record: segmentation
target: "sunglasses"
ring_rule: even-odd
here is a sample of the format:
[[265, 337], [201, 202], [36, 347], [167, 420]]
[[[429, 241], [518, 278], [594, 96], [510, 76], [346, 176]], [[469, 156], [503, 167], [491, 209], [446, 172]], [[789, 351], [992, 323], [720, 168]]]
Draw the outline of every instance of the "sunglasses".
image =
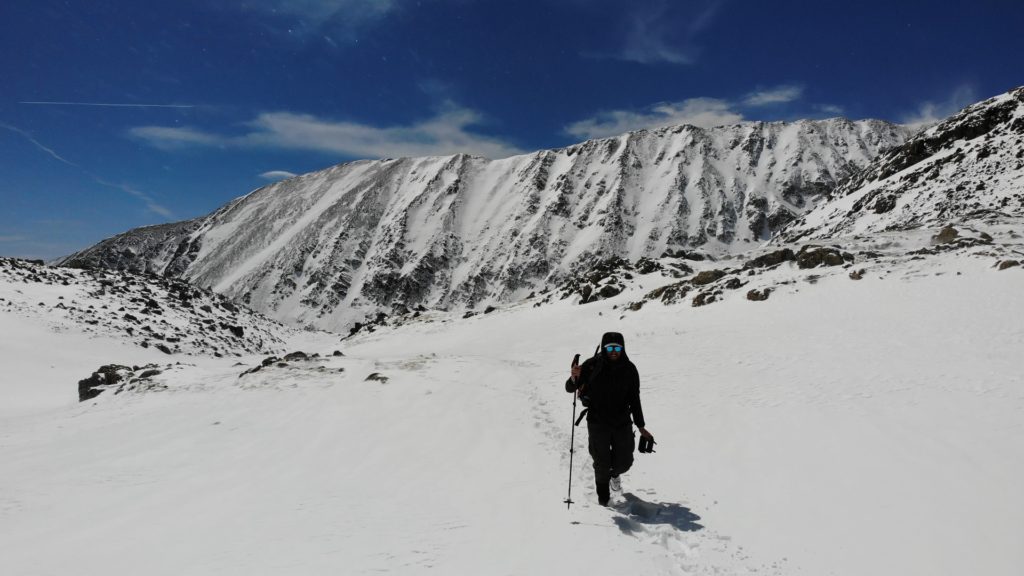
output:
[[608, 345], [604, 346], [605, 351], [610, 352], [621, 352], [623, 349], [623, 347], [619, 345]]

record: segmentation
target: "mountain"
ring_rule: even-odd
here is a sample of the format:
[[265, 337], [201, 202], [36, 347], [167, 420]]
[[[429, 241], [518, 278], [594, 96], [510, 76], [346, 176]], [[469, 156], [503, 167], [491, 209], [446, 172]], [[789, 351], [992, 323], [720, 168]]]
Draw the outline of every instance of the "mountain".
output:
[[517, 299], [561, 281], [611, 255], [632, 260], [695, 247], [712, 254], [740, 251], [767, 239], [884, 150], [902, 144], [910, 135], [908, 128], [879, 121], [832, 120], [754, 123], [705, 129], [685, 125], [635, 133], [499, 160], [464, 155], [351, 162], [261, 188], [197, 220], [129, 231], [65, 259], [67, 266], [115, 268], [181, 278], [237, 299], [283, 321], [335, 329], [379, 311], [418, 306], [461, 308]]
[[781, 241], [835, 237], [915, 228], [982, 219], [1006, 219], [1024, 215], [1024, 86], [971, 106], [912, 138], [902, 145], [884, 152], [868, 168], [844, 182], [828, 195], [825, 201], [803, 216], [782, 234]]

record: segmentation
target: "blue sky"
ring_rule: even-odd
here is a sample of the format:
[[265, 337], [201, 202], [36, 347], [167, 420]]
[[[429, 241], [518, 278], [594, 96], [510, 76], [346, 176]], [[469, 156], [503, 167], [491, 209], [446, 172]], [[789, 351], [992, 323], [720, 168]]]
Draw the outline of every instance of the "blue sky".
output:
[[3, 0], [0, 17], [0, 255], [53, 258], [133, 227], [192, 218], [287, 174], [308, 172], [353, 159], [468, 152], [496, 158], [641, 128], [682, 123], [709, 125], [742, 121], [841, 116], [918, 123], [940, 118], [970, 103], [1024, 84], [1024, 3], [1017, 0], [809, 2], [778, 0], [502, 0], [247, 0], [241, 1]]

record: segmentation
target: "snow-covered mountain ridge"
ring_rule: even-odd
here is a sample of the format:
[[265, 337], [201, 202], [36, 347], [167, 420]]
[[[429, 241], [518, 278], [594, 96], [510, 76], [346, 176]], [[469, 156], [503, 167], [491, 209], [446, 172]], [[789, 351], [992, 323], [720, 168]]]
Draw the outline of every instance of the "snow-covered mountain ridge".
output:
[[683, 126], [641, 132], [500, 160], [458, 156], [353, 162], [267, 186], [196, 220], [129, 231], [63, 260], [66, 266], [116, 268], [179, 277], [250, 304], [254, 308], [289, 323], [337, 329], [392, 307], [471, 307], [515, 300], [559, 282], [611, 255], [631, 260], [697, 247], [713, 255], [743, 250], [769, 238], [842, 180], [867, 165], [882, 150], [899, 145], [910, 135], [907, 128], [883, 122], [835, 120], [753, 123], [707, 129]]
[[786, 242], [799, 239], [830, 238], [985, 219], [997, 221], [1024, 214], [1024, 86], [973, 105], [915, 136], [902, 145], [884, 152], [870, 167], [844, 182], [828, 195], [827, 199], [784, 231], [777, 241]]

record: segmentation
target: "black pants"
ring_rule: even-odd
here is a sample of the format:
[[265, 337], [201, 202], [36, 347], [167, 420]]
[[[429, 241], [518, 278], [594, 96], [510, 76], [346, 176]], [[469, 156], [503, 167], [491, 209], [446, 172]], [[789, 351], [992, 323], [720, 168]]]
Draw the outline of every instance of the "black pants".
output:
[[633, 462], [634, 436], [631, 423], [610, 425], [597, 420], [588, 419], [589, 451], [592, 457], [596, 484], [600, 487], [607, 486], [611, 476], [616, 476], [629, 470]]

